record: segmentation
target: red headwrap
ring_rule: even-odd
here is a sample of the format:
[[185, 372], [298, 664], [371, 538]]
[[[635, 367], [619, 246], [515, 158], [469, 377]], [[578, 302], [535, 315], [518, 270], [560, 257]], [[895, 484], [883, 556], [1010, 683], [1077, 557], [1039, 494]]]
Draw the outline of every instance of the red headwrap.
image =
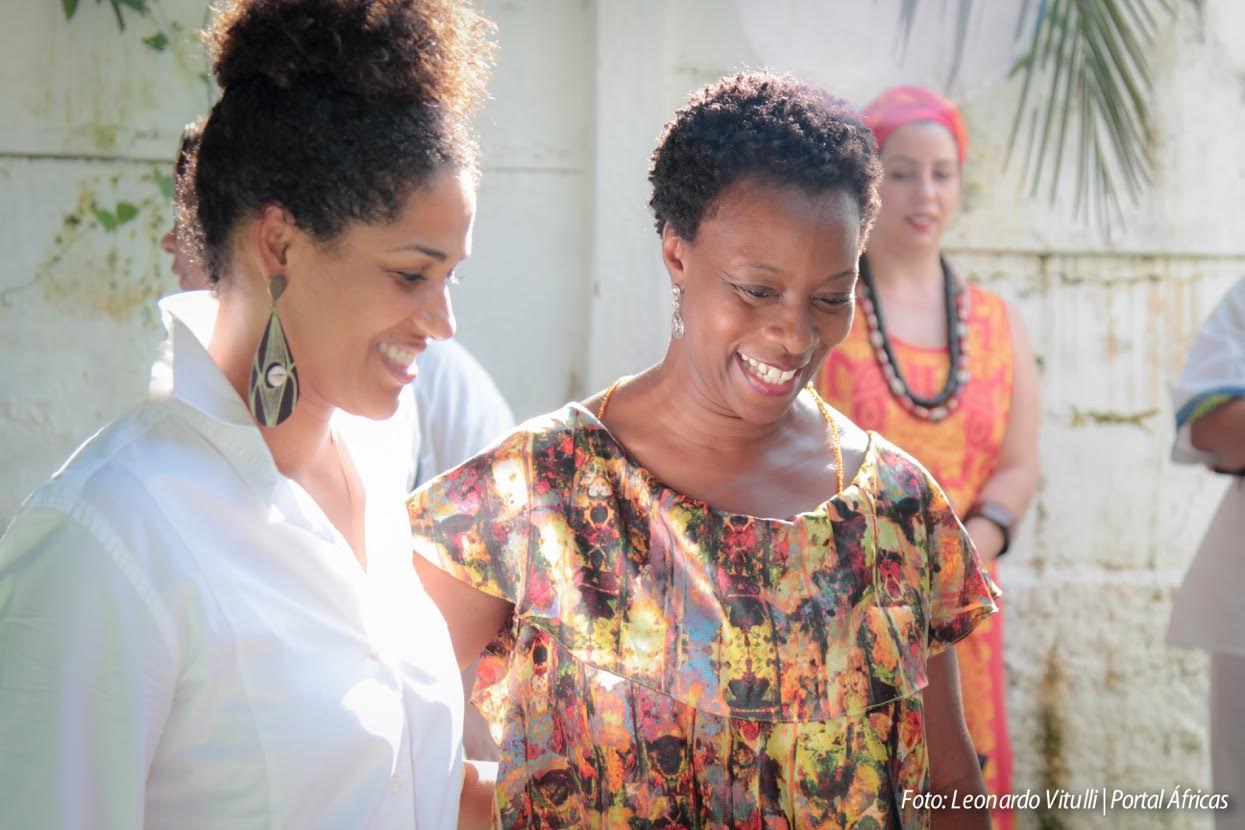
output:
[[863, 116], [875, 135], [879, 152], [890, 134], [900, 127], [917, 121], [930, 121], [942, 124], [949, 130], [957, 146], [960, 164], [964, 163], [968, 142], [967, 132], [960, 113], [954, 104], [922, 87], [906, 86], [886, 90], [863, 110]]

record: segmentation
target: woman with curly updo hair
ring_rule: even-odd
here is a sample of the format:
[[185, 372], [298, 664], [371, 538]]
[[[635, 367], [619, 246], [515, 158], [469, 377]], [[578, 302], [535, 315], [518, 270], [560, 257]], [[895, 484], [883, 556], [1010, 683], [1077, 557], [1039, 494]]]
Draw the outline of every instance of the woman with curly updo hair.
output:
[[420, 577], [446, 616], [460, 662], [484, 650], [475, 699], [492, 721], [502, 751], [495, 800], [501, 827], [667, 827], [760, 828], [910, 827], [935, 826], [989, 827], [981, 806], [950, 810], [984, 791], [959, 703], [954, 644], [994, 610], [992, 585], [940, 488], [908, 455], [834, 411], [809, 387], [824, 359], [851, 328], [858, 258], [878, 209], [879, 167], [870, 131], [843, 103], [790, 77], [752, 72], [722, 79], [696, 93], [667, 126], [651, 161], [652, 202], [674, 303], [669, 346], [663, 361], [587, 399], [528, 423], [492, 449], [417, 491], [408, 502]]
[[162, 303], [170, 335], [154, 371], [151, 397], [88, 440], [58, 474], [29, 499], [0, 544], [0, 827], [450, 828], [487, 814], [491, 791], [461, 759], [462, 689], [447, 628], [412, 567], [403, 498], [413, 421], [400, 393], [416, 376], [416, 359], [429, 340], [449, 338], [455, 327], [448, 294], [455, 265], [468, 254], [475, 206], [476, 149], [465, 119], [483, 95], [493, 27], [462, 3], [445, 0], [237, 0], [220, 9], [206, 35], [222, 95], [203, 126], [193, 177], [206, 273], [215, 291], [178, 295]]

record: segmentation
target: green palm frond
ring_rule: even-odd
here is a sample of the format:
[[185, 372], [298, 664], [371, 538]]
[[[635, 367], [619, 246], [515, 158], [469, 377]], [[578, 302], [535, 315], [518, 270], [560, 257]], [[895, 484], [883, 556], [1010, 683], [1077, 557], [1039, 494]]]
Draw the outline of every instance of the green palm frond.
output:
[[1076, 148], [1077, 161], [1074, 211], [1079, 216], [1092, 216], [1107, 229], [1120, 216], [1124, 196], [1135, 203], [1152, 180], [1153, 168], [1150, 105], [1151, 82], [1149, 55], [1160, 26], [1175, 14], [1174, 0], [1043, 0], [1037, 11], [1031, 44], [1015, 64], [1011, 74], [1023, 74], [1023, 83], [1016, 109], [1009, 144], [1009, 161], [1023, 133], [1025, 146], [1023, 175], [1032, 195], [1037, 195], [1045, 185], [1052, 203], [1060, 191], [1065, 153], [1071, 144]]
[[[1014, 37], [1024, 48], [1010, 73], [1024, 77], [1008, 143], [1008, 164], [1023, 144], [1023, 181], [1034, 197], [1044, 191], [1054, 203], [1064, 182], [1064, 158], [1076, 158], [1074, 212], [1108, 230], [1121, 217], [1124, 198], [1136, 203], [1153, 179], [1150, 54], [1157, 34], [1176, 15], [1176, 0], [1020, 0]], [[947, 86], [953, 85], [961, 66], [974, 0], [957, 0], [957, 26]], [[896, 51], [905, 52], [921, 0], [902, 0], [896, 34]], [[1200, 14], [1206, 0], [1189, 0]], [[944, 13], [951, 0], [942, 0]]]

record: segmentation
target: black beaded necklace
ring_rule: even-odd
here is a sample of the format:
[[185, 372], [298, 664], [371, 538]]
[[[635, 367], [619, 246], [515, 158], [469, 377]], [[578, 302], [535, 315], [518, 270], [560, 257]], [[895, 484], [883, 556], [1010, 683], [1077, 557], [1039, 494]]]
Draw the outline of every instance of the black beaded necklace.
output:
[[967, 353], [967, 328], [964, 305], [966, 292], [953, 275], [946, 260], [940, 256], [940, 263], [943, 275], [950, 366], [945, 386], [936, 396], [927, 398], [914, 394], [904, 378], [885, 327], [880, 300], [865, 256], [860, 259], [860, 283], [861, 305], [868, 323], [870, 343], [892, 393], [906, 410], [917, 417], [934, 422], [941, 421], [958, 408], [960, 395], [970, 376], [965, 366]]

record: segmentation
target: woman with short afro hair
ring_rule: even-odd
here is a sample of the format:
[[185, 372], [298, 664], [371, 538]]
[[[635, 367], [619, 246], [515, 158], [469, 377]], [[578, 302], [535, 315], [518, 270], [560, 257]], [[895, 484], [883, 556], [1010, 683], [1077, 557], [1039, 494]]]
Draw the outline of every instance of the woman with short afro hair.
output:
[[455, 265], [469, 252], [475, 203], [476, 150], [465, 118], [483, 95], [493, 27], [462, 3], [448, 0], [233, 0], [218, 11], [206, 35], [221, 96], [203, 126], [193, 176], [205, 266], [214, 291], [180, 294], [161, 303], [170, 334], [153, 372], [152, 396], [88, 440], [60, 472], [30, 498], [0, 542], [0, 826], [30, 828], [448, 828], [487, 825], [491, 792], [461, 760], [462, 688], [446, 626], [414, 574], [403, 502], [413, 419], [402, 390], [416, 377], [416, 359], [429, 340], [449, 338], [455, 328], [448, 293]]
[[[983, 793], [981, 775], [964, 727], [952, 644], [994, 611], [993, 587], [939, 487], [909, 456], [830, 409], [807, 385], [851, 324], [858, 259], [877, 209], [878, 165], [870, 132], [844, 103], [790, 77], [746, 72], [700, 89], [666, 127], [652, 160], [653, 207], [674, 302], [669, 346], [663, 361], [587, 399], [527, 423], [495, 447], [414, 493], [408, 502], [418, 566], [426, 588], [445, 614], [460, 662], [482, 657], [475, 698], [495, 727], [502, 754], [494, 804], [502, 827], [607, 827], [808, 828], [929, 826], [933, 805]], [[933, 812], [935, 826], [989, 827], [981, 808]]]

